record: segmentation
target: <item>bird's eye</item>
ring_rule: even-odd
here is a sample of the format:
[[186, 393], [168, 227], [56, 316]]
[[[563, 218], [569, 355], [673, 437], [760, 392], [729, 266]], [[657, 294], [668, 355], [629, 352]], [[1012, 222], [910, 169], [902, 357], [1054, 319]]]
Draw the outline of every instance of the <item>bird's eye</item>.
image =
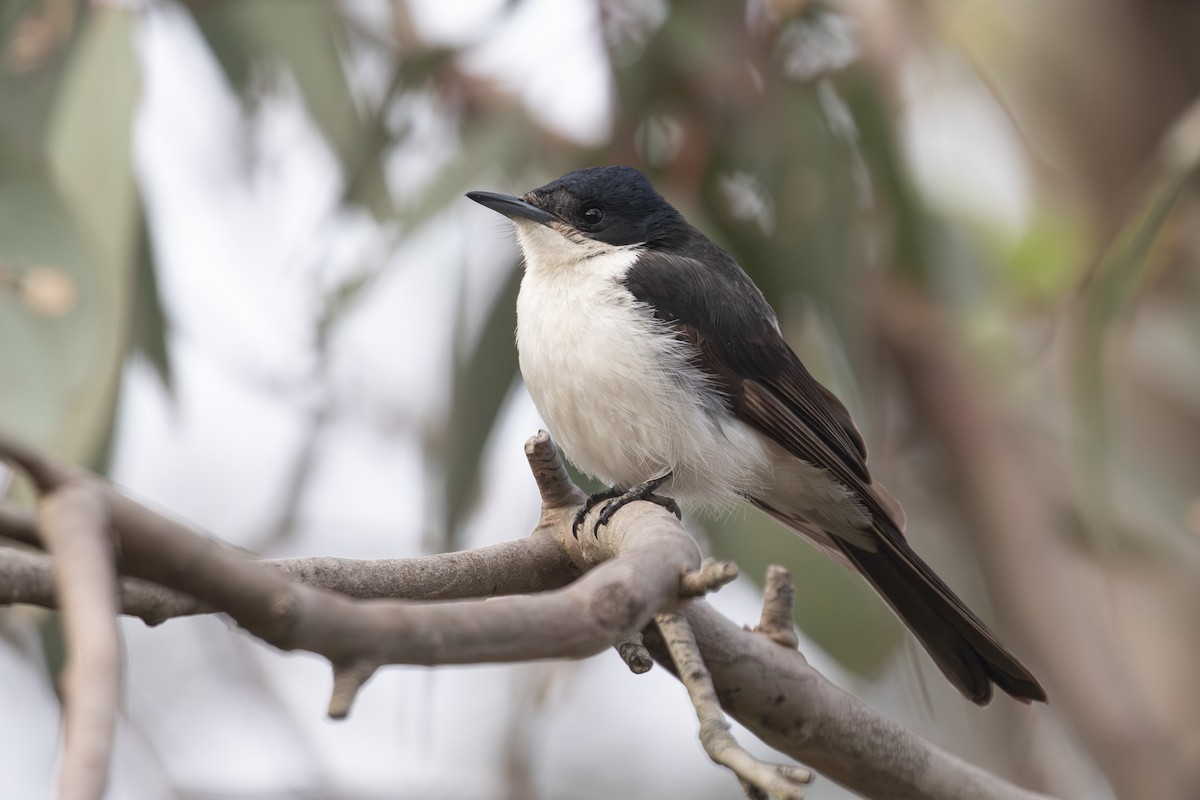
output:
[[605, 218], [605, 212], [600, 206], [589, 206], [583, 210], [581, 217], [585, 225], [590, 226], [595, 226], [600, 224]]

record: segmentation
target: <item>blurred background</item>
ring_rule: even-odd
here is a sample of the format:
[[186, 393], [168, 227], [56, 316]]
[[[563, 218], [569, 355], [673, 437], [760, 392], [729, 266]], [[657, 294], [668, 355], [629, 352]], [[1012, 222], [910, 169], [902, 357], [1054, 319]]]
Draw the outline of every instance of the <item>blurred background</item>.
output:
[[[1194, 176], [1200, 152], [1200, 5], [1169, 0], [668, 1], [642, 0], [239, 0], [235, 2], [7, 0], [0, 6], [0, 427], [109, 476], [136, 497], [266, 556], [404, 557], [524, 536], [538, 512], [521, 445], [541, 424], [519, 380], [512, 337], [519, 262], [505, 223], [461, 195], [472, 188], [521, 193], [576, 167], [620, 162], [644, 169], [666, 197], [745, 266], [775, 306], [794, 348], [852, 410], [871, 447], [873, 472], [904, 502], [914, 546], [1043, 678], [1051, 704], [1028, 709], [1003, 698], [980, 710], [958, 697], [868, 588], [766, 519], [748, 511], [685, 522], [713, 553], [738, 560], [744, 576], [712, 600], [738, 622], [757, 619], [758, 581], [770, 561], [794, 570], [804, 653], [829, 677], [953, 752], [1022, 784], [1071, 798], [1198, 798], [1200, 791], [1200, 213]], [[734, 780], [703, 757], [686, 692], [660, 669], [636, 678], [611, 653], [580, 663], [443, 669], [387, 668], [368, 685], [347, 722], [325, 720], [329, 670], [315, 657], [277, 654], [215, 618], [122, 626], [128, 668], [111, 798], [722, 798], [740, 796]], [[18, 607], [0, 612], [0, 742], [8, 797], [45, 797], [52, 792], [59, 708], [53, 679], [64, 658], [55, 614]], [[821, 778], [807, 797], [849, 796]]]

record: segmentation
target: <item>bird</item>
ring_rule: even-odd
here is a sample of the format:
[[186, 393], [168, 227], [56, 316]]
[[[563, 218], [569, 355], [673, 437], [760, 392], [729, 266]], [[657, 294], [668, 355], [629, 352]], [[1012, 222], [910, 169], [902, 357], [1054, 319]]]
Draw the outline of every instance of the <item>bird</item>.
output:
[[626, 503], [646, 499], [679, 514], [678, 500], [701, 509], [720, 509], [740, 500], [758, 508], [865, 578], [918, 639], [946, 678], [970, 701], [987, 706], [995, 686], [1020, 702], [1047, 701], [1039, 681], [916, 553], [905, 538], [903, 509], [868, 472], [866, 444], [843, 404], [811, 374], [785, 340], [770, 304], [735, 259], [693, 226], [632, 166], [602, 166], [575, 170], [520, 197], [485, 191], [471, 191], [465, 196], [511, 220], [525, 262], [517, 302], [517, 346], [522, 380], [552, 436], [575, 466], [612, 488], [589, 497], [574, 519], [574, 534], [595, 505], [602, 504], [593, 535]]

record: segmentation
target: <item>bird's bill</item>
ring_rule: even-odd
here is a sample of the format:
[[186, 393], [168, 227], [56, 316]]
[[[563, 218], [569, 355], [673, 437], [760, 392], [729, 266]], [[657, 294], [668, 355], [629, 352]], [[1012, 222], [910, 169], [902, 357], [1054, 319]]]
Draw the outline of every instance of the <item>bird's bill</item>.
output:
[[542, 224], [547, 224], [556, 218], [553, 214], [541, 209], [518, 197], [483, 191], [474, 191], [467, 193], [467, 197], [486, 207], [510, 218], [524, 218]]

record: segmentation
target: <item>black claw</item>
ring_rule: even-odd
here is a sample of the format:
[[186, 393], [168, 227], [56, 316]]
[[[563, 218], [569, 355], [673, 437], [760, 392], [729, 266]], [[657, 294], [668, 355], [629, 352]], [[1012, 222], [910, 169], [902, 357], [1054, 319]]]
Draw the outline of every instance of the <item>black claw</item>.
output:
[[589, 496], [585, 502], [577, 512], [574, 518], [572, 526], [572, 533], [574, 538], [578, 540], [578, 529], [582, 525], [587, 514], [598, 504], [606, 500], [609, 500], [622, 494], [623, 490], [616, 488], [611, 488], [604, 491]]
[[592, 501], [610, 500], [601, 511], [593, 528], [593, 535], [598, 538], [598, 529], [609, 522], [615, 513], [629, 503], [639, 500], [647, 500], [663, 507], [681, 519], [681, 514], [677, 504], [673, 499], [655, 494], [655, 490], [671, 476], [668, 474], [637, 485], [624, 492], [614, 489], [604, 496], [596, 495], [589, 499], [589, 506], [576, 517], [577, 524], [594, 503]]
[[672, 498], [655, 494], [651, 494], [643, 498], [643, 499], [661, 506], [681, 520], [681, 511], [676, 501]]
[[598, 529], [602, 526], [607, 525], [613, 515], [618, 510], [628, 503], [628, 499], [623, 502], [624, 496], [609, 501], [601, 511], [593, 528], [594, 537], [598, 538]]

